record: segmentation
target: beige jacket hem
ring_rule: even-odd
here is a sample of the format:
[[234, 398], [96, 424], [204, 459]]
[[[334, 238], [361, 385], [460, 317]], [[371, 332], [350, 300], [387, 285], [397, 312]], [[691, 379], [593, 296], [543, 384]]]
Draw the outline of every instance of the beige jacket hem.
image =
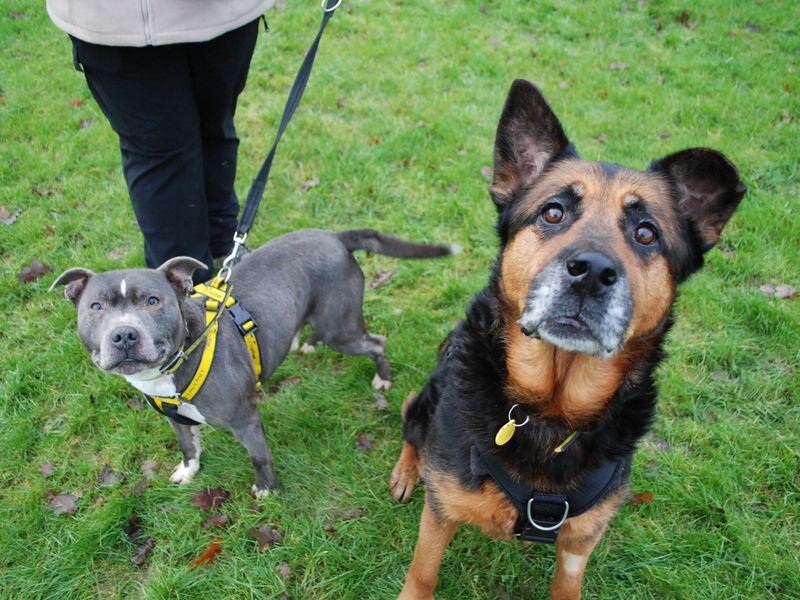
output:
[[153, 46], [210, 40], [255, 20], [274, 4], [274, 0], [156, 0], [124, 1], [104, 0], [47, 0], [47, 12], [54, 24], [63, 31], [86, 42], [111, 46]]

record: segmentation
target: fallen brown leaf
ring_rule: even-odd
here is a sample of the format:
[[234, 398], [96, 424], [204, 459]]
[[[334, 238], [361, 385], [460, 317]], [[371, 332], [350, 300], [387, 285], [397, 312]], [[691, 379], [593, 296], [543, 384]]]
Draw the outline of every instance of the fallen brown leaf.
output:
[[220, 544], [221, 538], [215, 538], [214, 541], [206, 545], [206, 550], [197, 557], [191, 564], [191, 568], [193, 569], [205, 564], [208, 564], [214, 561], [219, 553], [223, 550]]
[[201, 525], [201, 528], [205, 530], [213, 527], [216, 528], [224, 528], [230, 524], [230, 520], [228, 516], [223, 514], [217, 514], [212, 516], [205, 519]]
[[131, 398], [126, 401], [126, 405], [130, 408], [139, 411], [146, 409], [144, 403], [137, 397]]
[[610, 70], [624, 70], [628, 67], [627, 63], [620, 61], [615, 61], [617, 62], [612, 62], [608, 65]]
[[117, 485], [124, 479], [124, 475], [120, 472], [114, 472], [108, 464], [104, 464], [102, 470], [98, 476], [98, 482], [101, 487], [109, 487]]
[[292, 377], [287, 377], [279, 381], [275, 384], [269, 387], [271, 392], [275, 393], [286, 387], [300, 384], [302, 380], [300, 377], [294, 376], [290, 376]]
[[331, 523], [328, 522], [324, 524], [323, 528], [327, 535], [328, 539], [330, 539], [339, 533], [338, 532], [337, 530]]
[[780, 299], [795, 299], [797, 296], [797, 292], [795, 288], [786, 284], [780, 284], [776, 285], [770, 284], [766, 284], [759, 287], [759, 291], [767, 295], [776, 297]]
[[93, 125], [95, 119], [89, 118], [80, 121], [79, 126], [79, 130], [83, 130], [87, 129]]
[[248, 529], [248, 534], [257, 540], [261, 550], [265, 550], [270, 548], [282, 540], [283, 536], [279, 531], [273, 529], [267, 525], [262, 525], [257, 528], [252, 528]]
[[279, 564], [277, 568], [279, 573], [283, 578], [288, 580], [291, 576], [292, 572], [290, 567], [286, 562]]
[[653, 503], [653, 492], [642, 492], [640, 493], [633, 493], [630, 502], [634, 506], [645, 503]]
[[159, 468], [159, 463], [155, 461], [151, 460], [146, 460], [142, 465], [140, 469], [145, 477], [150, 478], [155, 475]]
[[604, 143], [607, 139], [607, 138], [606, 134], [601, 132], [596, 138], [599, 142]]
[[79, 107], [83, 105], [85, 103], [83, 99], [77, 98], [72, 98], [70, 101], [70, 105], [74, 107]]
[[796, 289], [788, 285], [784, 284], [781, 284], [775, 287], [775, 296], [781, 299], [794, 299], [797, 297], [797, 293]]
[[338, 510], [336, 514], [339, 519], [343, 521], [348, 521], [356, 519], [361, 517], [366, 514], [366, 510], [362, 508], [353, 508], [339, 511]]
[[319, 185], [320, 183], [320, 179], [316, 177], [302, 182], [300, 188], [300, 192], [304, 192], [310, 189]]
[[133, 487], [126, 491], [122, 492], [123, 497], [128, 497], [132, 495], [136, 497], [140, 497], [145, 490], [149, 487], [149, 479], [145, 476], [140, 479]]
[[53, 271], [52, 267], [48, 264], [42, 263], [36, 259], [33, 259], [30, 265], [23, 268], [18, 275], [18, 281], [21, 283], [31, 283], [36, 281], [45, 275]]
[[367, 452], [371, 451], [373, 448], [373, 440], [369, 435], [362, 433], [357, 436], [356, 443], [358, 449]]
[[393, 276], [395, 272], [387, 271], [379, 271], [374, 275], [370, 285], [370, 289], [376, 289], [381, 287], [387, 284]]
[[491, 180], [493, 175], [493, 171], [491, 167], [487, 166], [483, 166], [480, 171], [482, 177], [487, 180]]
[[126, 534], [130, 542], [132, 542], [139, 538], [143, 532], [140, 518], [135, 514], [131, 514], [127, 520], [127, 524], [123, 526], [123, 530]]
[[193, 496], [192, 504], [204, 511], [209, 511], [213, 509], [217, 509], [224, 501], [228, 499], [230, 495], [228, 491], [221, 488], [213, 488], [205, 487], [204, 489]]
[[18, 208], [13, 211], [4, 205], [0, 205], [0, 222], [6, 225], [10, 225], [14, 223], [19, 217], [22, 213], [22, 209]]
[[131, 561], [134, 566], [142, 566], [152, 554], [155, 543], [154, 539], [151, 537], [147, 537], [140, 543], [136, 542], [135, 547], [134, 555], [131, 560]]
[[52, 509], [57, 514], [75, 514], [77, 511], [77, 506], [76, 502], [80, 498], [80, 494], [70, 494], [66, 493], [56, 494], [53, 492], [48, 492], [49, 503], [48, 507]]
[[48, 477], [53, 474], [55, 469], [54, 465], [50, 462], [45, 462], [40, 466], [39, 471], [40, 474], [45, 477]]

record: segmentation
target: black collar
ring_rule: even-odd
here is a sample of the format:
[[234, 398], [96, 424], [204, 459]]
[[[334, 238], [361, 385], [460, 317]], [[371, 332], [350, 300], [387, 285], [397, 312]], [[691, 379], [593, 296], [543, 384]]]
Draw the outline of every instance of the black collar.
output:
[[515, 479], [492, 453], [474, 444], [471, 449], [471, 471], [475, 476], [489, 475], [515, 505], [519, 514], [515, 529], [515, 535], [519, 540], [543, 543], [555, 543], [561, 527], [566, 520], [583, 514], [600, 501], [611, 491], [617, 488], [629, 474], [632, 454], [617, 460], [606, 460], [596, 468], [588, 472], [574, 485], [573, 489], [563, 494], [545, 493]]

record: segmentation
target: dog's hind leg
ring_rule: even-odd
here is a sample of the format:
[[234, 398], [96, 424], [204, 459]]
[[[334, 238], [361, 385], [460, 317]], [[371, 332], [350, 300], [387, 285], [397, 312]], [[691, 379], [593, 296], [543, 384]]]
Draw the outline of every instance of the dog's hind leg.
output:
[[421, 467], [415, 443], [419, 444], [424, 440], [412, 432], [410, 436], [405, 435], [408, 431], [408, 413], [410, 408], [414, 413], [419, 407], [420, 396], [413, 394], [407, 397], [401, 409], [404, 422], [404, 440], [400, 455], [390, 476], [389, 487], [391, 494], [396, 501], [403, 503], [408, 502], [415, 486], [420, 477]]
[[372, 382], [373, 388], [377, 390], [390, 390], [392, 382], [391, 369], [386, 354], [386, 337], [365, 332], [359, 327], [360, 331], [353, 337], [343, 338], [339, 336], [332, 339], [324, 338], [325, 343], [336, 351], [351, 355], [369, 356], [375, 363], [377, 371]]
[[443, 555], [459, 525], [453, 522], [439, 519], [431, 508], [429, 499], [426, 494], [426, 499], [421, 519], [418, 539], [413, 560], [408, 572], [404, 586], [397, 600], [432, 600], [438, 577], [438, 573]]
[[414, 488], [420, 477], [419, 471], [418, 458], [416, 450], [410, 443], [404, 442], [400, 455], [392, 471], [389, 484], [389, 488], [392, 495], [395, 500], [401, 503], [406, 503], [411, 497]]
[[268, 496], [271, 490], [275, 491], [278, 487], [273, 465], [273, 458], [266, 439], [261, 418], [255, 403], [253, 403], [247, 418], [236, 424], [232, 429], [233, 433], [247, 451], [256, 472], [255, 482], [252, 487], [252, 492], [256, 498], [263, 498]]
[[180, 424], [170, 419], [168, 419], [176, 435], [181, 450], [184, 456], [184, 460], [174, 467], [170, 479], [173, 483], [184, 485], [190, 483], [200, 468], [200, 457], [202, 450], [200, 443], [200, 427]]

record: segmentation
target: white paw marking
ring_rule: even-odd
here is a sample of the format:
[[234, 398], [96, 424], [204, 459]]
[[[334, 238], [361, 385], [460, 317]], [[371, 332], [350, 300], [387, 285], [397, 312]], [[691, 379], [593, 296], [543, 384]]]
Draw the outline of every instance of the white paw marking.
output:
[[315, 346], [307, 343], [303, 343], [299, 350], [301, 354], [307, 354], [315, 352], [316, 348]]
[[299, 333], [297, 333], [293, 338], [290, 347], [290, 351], [292, 352], [297, 351], [300, 346], [299, 341]]
[[270, 491], [268, 488], [262, 489], [257, 488], [257, 487], [254, 483], [251, 488], [252, 493], [256, 499], [263, 499], [269, 497]]
[[170, 480], [172, 482], [181, 485], [189, 484], [199, 470], [200, 465], [198, 459], [190, 459], [187, 466], [182, 460], [173, 470]]
[[384, 380], [376, 373], [372, 381], [372, 387], [376, 390], [383, 390], [387, 391], [391, 389], [392, 383], [391, 381]]

